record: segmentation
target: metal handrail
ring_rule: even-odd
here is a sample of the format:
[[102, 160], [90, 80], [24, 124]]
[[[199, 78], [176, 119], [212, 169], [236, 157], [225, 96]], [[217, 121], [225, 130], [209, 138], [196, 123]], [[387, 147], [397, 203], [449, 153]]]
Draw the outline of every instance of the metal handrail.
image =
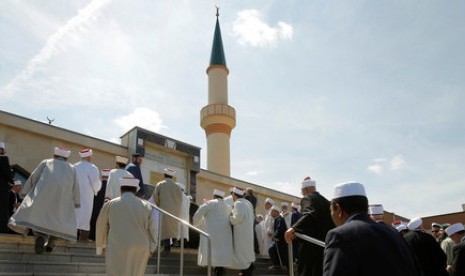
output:
[[[294, 268], [293, 247], [292, 242], [288, 244], [288, 264], [289, 276], [294, 276]], [[300, 233], [294, 232], [294, 235], [299, 238], [303, 240], [314, 244], [323, 247], [325, 247], [325, 243], [324, 242], [306, 235]]]
[[[212, 257], [211, 254], [212, 249], [211, 246], [211, 239], [209, 234], [199, 229], [182, 219], [175, 216], [163, 209], [153, 203], [149, 202], [152, 206], [164, 215], [166, 215], [176, 220], [181, 223], [181, 240], [180, 275], [183, 276], [184, 247], [184, 234], [183, 227], [187, 226], [188, 228], [192, 229], [202, 235], [206, 237], [207, 241], [208, 266], [207, 275], [211, 276]], [[158, 233], [157, 266], [157, 274], [160, 274], [160, 263], [161, 253], [160, 249], [161, 245], [161, 235], [162, 217], [160, 214], [159, 218]]]

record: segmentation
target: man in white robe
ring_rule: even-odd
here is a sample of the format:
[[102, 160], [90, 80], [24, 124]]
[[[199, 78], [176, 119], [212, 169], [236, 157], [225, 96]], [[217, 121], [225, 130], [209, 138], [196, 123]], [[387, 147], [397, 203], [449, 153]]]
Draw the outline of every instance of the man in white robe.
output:
[[[223, 275], [224, 271], [224, 267], [232, 267], [232, 262], [233, 250], [231, 224], [230, 225], [229, 217], [231, 214], [231, 208], [223, 201], [224, 192], [215, 189], [213, 192], [213, 199], [202, 204], [194, 215], [193, 220], [194, 226], [196, 226], [210, 235], [211, 245], [211, 256], [212, 264], [215, 268], [215, 276]], [[198, 257], [198, 266], [208, 266], [208, 243], [206, 238], [202, 235], [200, 239], [200, 243]]]
[[117, 155], [116, 160], [116, 168], [111, 170], [108, 177], [106, 190], [105, 193], [105, 199], [110, 200], [120, 196], [120, 178], [126, 177], [134, 177], [131, 173], [126, 170], [125, 171], [126, 163], [128, 162], [127, 158], [122, 157]]
[[264, 256], [265, 258], [269, 258], [268, 252], [268, 248], [274, 244], [273, 238], [274, 228], [274, 218], [270, 215], [271, 208], [274, 204], [274, 200], [270, 198], [266, 198], [265, 200], [264, 223], [264, 235], [263, 233], [264, 241], [264, 247], [266, 248]]
[[264, 220], [263, 215], [259, 214], [257, 215], [256, 216], [257, 220], [257, 224], [255, 226], [255, 231], [259, 245], [259, 255], [262, 257], [266, 255], [268, 251], [268, 248], [265, 248], [264, 239]]
[[36, 239], [35, 244], [35, 249], [36, 253], [41, 254], [45, 249], [48, 253], [53, 250], [55, 238], [59, 238], [72, 241], [76, 241], [77, 229], [75, 208], [79, 208], [80, 204], [79, 188], [76, 173], [74, 167], [66, 161], [71, 152], [63, 148], [56, 147], [54, 151], [54, 158], [43, 160], [35, 170], [31, 174], [24, 186], [21, 192], [22, 202], [15, 214], [9, 219], [9, 227], [20, 234], [27, 235], [30, 229], [32, 229]]
[[[180, 217], [183, 203], [182, 191], [180, 187], [174, 182], [173, 177], [175, 175], [175, 171], [170, 168], [164, 168], [164, 175], [165, 179], [157, 184], [155, 188], [152, 196], [156, 205], [175, 216], [179, 218]], [[179, 222], [167, 216], [160, 214], [162, 217], [162, 221], [160, 229], [161, 233], [161, 237], [164, 247], [164, 253], [169, 253], [171, 246], [171, 238], [177, 238], [179, 231]]]
[[96, 255], [105, 254], [106, 266], [106, 275], [115, 276], [143, 276], [145, 273], [147, 262], [150, 256], [156, 249], [156, 234], [153, 228], [152, 213], [152, 205], [146, 201], [139, 198], [135, 195], [139, 187], [139, 180], [135, 178], [121, 178], [121, 196], [114, 199], [104, 204], [97, 220], [96, 235]]
[[245, 192], [234, 186], [232, 195], [234, 202], [232, 213], [230, 216], [230, 222], [233, 227], [233, 246], [234, 250], [233, 261], [233, 268], [242, 270], [242, 276], [250, 276], [255, 268], [253, 262], [255, 261], [254, 242], [253, 236], [254, 226], [254, 213], [252, 204], [247, 200], [243, 198]]
[[79, 241], [88, 241], [88, 239], [90, 228], [90, 221], [92, 213], [94, 197], [101, 188], [101, 183], [99, 174], [99, 170], [95, 165], [91, 163], [93, 153], [91, 149], [84, 149], [79, 152], [81, 159], [82, 160], [74, 165], [78, 179], [79, 187], [80, 191], [81, 205], [80, 209], [76, 209], [77, 227], [79, 234]]

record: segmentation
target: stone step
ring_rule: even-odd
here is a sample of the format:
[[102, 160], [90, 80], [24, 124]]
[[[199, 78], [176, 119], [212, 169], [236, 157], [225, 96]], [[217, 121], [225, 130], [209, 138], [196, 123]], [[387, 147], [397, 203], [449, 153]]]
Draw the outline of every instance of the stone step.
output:
[[[0, 276], [39, 275], [75, 275], [79, 276], [84, 275], [92, 275], [96, 276], [105, 275], [105, 256], [95, 256], [95, 243], [73, 243], [66, 241], [57, 241], [55, 250], [50, 253], [36, 254], [34, 251], [34, 237], [30, 236], [25, 237], [17, 235], [8, 235], [0, 234]], [[160, 270], [163, 274], [159, 275], [179, 275], [180, 248], [172, 248], [171, 253], [166, 255], [162, 254]], [[184, 258], [184, 275], [207, 275], [206, 268], [197, 266], [197, 249], [190, 249], [186, 248]], [[269, 259], [258, 258], [255, 264], [256, 268], [254, 275], [287, 275], [287, 271], [268, 271]], [[157, 253], [149, 259], [146, 275], [156, 275]], [[238, 271], [230, 270], [226, 270], [226, 275], [237, 275]]]

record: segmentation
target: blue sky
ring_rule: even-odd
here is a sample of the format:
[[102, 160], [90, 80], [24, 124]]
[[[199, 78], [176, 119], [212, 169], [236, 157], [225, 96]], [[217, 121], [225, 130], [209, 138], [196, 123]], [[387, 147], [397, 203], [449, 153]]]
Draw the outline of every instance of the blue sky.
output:
[[250, 1], [88, 0], [84, 1], [6, 0], [0, 2], [0, 34], [3, 39], [0, 48], [0, 109], [45, 122], [47, 116], [55, 119], [54, 125], [118, 143], [119, 136], [136, 125], [203, 148], [201, 167], [205, 168], [206, 141], [204, 132], [199, 125], [200, 109], [207, 104], [207, 76], [205, 72], [209, 61], [215, 21], [215, 5], [220, 6], [220, 23], [229, 73], [229, 103], [237, 111], [237, 125], [231, 139], [231, 169], [233, 177], [296, 195], [300, 194], [300, 183], [306, 175], [314, 178], [322, 194], [331, 198], [332, 186], [343, 181], [356, 180], [364, 184], [371, 202], [384, 204], [386, 209], [407, 217], [422, 216], [461, 211], [464, 202], [465, 172], [465, 110], [465, 56], [463, 52], [465, 41], [465, 1]]

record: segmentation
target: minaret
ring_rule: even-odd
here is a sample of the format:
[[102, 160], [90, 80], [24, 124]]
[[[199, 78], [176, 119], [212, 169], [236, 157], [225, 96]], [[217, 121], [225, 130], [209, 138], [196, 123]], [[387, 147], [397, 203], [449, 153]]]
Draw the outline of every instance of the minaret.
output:
[[226, 63], [218, 17], [219, 17], [218, 9], [217, 7], [216, 20], [216, 24], [210, 61], [210, 64], [206, 71], [208, 78], [208, 105], [202, 108], [201, 113], [201, 126], [205, 131], [207, 139], [207, 170], [228, 176], [230, 176], [230, 138], [231, 132], [236, 124], [234, 108], [228, 105], [228, 81], [227, 77], [229, 73]]

